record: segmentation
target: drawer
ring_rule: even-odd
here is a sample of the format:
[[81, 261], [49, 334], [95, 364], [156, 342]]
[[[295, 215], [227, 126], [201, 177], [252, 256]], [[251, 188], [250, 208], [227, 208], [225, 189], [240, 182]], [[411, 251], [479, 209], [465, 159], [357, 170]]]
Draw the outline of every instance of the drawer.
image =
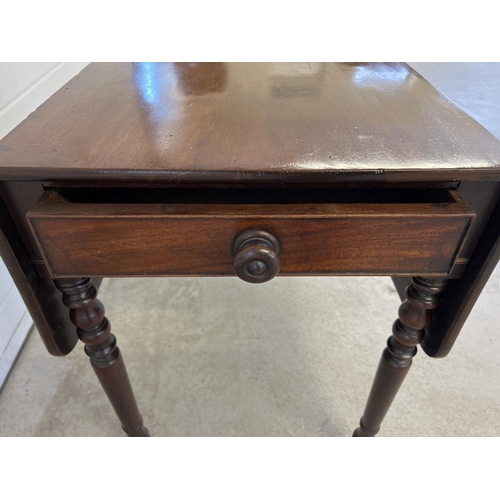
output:
[[50, 276], [54, 278], [85, 276], [229, 276], [235, 273], [248, 281], [267, 281], [269, 273], [291, 276], [306, 275], [408, 275], [445, 276], [450, 273], [475, 214], [455, 190], [275, 190], [143, 189], [77, 189], [47, 190], [27, 215], [28, 220], [41, 251]]

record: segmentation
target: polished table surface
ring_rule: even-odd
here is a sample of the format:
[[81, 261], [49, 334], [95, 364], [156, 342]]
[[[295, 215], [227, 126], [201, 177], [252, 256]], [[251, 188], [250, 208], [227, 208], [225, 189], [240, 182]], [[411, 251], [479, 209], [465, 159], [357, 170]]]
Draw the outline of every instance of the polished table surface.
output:
[[42, 105], [0, 143], [0, 178], [49, 180], [112, 180], [180, 182], [347, 182], [405, 182], [497, 179], [500, 175], [500, 143], [480, 125], [440, 93], [405, 63], [93, 63]]
[[0, 252], [51, 355], [67, 355], [82, 339], [92, 365], [129, 436], [147, 436], [118, 348], [91, 277], [175, 275], [236, 275], [246, 281], [263, 283], [279, 274], [391, 274], [404, 301], [380, 363], [360, 427], [354, 433], [360, 436], [374, 435], [408, 371], [419, 344], [430, 357], [446, 357], [500, 257], [500, 142], [404, 63], [92, 63], [47, 101], [0, 142]]

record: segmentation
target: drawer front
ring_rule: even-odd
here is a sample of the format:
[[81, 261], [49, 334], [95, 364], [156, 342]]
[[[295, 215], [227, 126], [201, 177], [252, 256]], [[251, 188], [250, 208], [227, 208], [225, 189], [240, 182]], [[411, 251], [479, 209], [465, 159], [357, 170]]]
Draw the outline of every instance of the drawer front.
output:
[[118, 203], [82, 202], [81, 196], [76, 198], [53, 191], [47, 191], [27, 216], [41, 250], [51, 277], [100, 276], [219, 276], [234, 275], [235, 239], [246, 230], [262, 230], [273, 235], [279, 243], [280, 275], [413, 275], [446, 276], [451, 270], [475, 213], [460, 199], [455, 191], [441, 193], [439, 199], [416, 203], [386, 202], [338, 202], [274, 204], [262, 203], [249, 204], [189, 203]]

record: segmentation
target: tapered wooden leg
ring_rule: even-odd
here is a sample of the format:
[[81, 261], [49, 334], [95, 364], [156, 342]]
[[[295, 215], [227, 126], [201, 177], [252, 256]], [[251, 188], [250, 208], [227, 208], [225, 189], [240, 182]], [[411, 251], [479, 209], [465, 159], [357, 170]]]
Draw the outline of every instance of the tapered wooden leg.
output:
[[145, 437], [150, 435], [148, 430], [144, 427], [142, 417], [138, 409], [137, 405], [120, 350], [116, 344], [116, 338], [111, 332], [111, 324], [105, 316], [103, 303], [97, 298], [97, 291], [90, 278], [80, 278], [76, 279], [69, 279], [55, 280], [54, 283], [63, 294], [63, 303], [70, 308], [70, 317], [73, 324], [77, 326], [77, 333], [80, 340], [85, 343], [85, 352], [90, 358], [90, 362], [120, 421], [123, 429], [128, 436], [139, 437]]
[[381, 424], [408, 372], [417, 351], [417, 345], [423, 340], [425, 329], [430, 323], [432, 319], [432, 310], [437, 307], [440, 294], [446, 286], [446, 280], [440, 279], [430, 279], [418, 277], [412, 279], [412, 283], [407, 287], [405, 293], [406, 299], [399, 308], [399, 317], [393, 325], [392, 335], [387, 342], [387, 347], [383, 352], [359, 427], [355, 430], [353, 436], [358, 437], [371, 437], [377, 435]]

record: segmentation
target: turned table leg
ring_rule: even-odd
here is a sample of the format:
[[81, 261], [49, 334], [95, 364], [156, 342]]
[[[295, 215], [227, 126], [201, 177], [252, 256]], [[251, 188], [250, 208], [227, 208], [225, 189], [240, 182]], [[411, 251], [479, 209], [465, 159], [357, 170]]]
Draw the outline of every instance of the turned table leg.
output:
[[102, 303], [97, 297], [97, 291], [90, 278], [80, 278], [76, 279], [63, 279], [54, 281], [55, 285], [63, 294], [63, 303], [70, 308], [70, 318], [73, 324], [77, 326], [77, 333], [80, 340], [85, 343], [85, 352], [90, 358], [90, 362], [120, 421], [123, 429], [128, 436], [139, 437], [150, 436], [149, 431], [144, 427], [142, 418], [137, 405], [121, 353], [116, 343], [116, 338], [111, 332], [111, 325], [104, 313], [104, 307]]
[[417, 351], [417, 346], [423, 339], [426, 327], [432, 322], [432, 310], [437, 307], [440, 294], [446, 286], [446, 280], [415, 277], [405, 291], [406, 299], [399, 308], [399, 317], [393, 325], [392, 335], [387, 342], [387, 347], [383, 352], [359, 427], [355, 430], [353, 436], [358, 437], [369, 437], [374, 436], [378, 433], [381, 424], [408, 372]]

